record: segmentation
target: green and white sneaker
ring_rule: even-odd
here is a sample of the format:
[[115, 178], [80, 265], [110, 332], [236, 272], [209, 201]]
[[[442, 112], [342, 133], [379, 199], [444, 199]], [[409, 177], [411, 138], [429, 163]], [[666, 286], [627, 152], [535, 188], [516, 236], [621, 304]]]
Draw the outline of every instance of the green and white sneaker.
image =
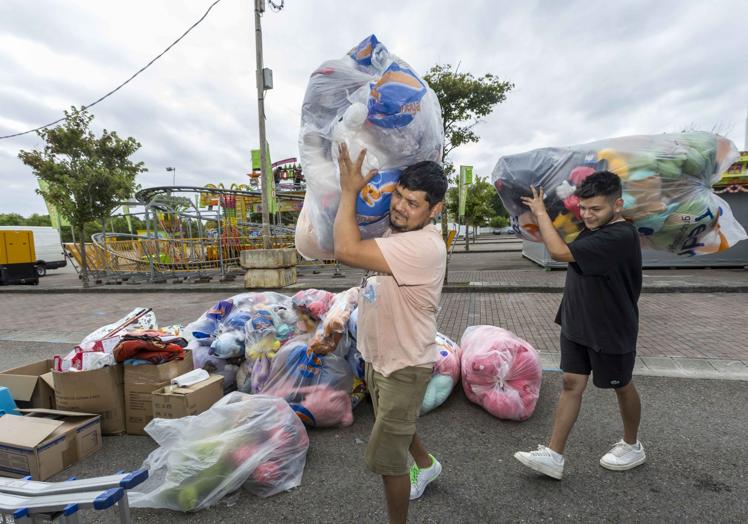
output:
[[427, 468], [420, 468], [415, 464], [412, 465], [410, 471], [410, 481], [411, 487], [410, 496], [410, 500], [414, 500], [421, 497], [427, 485], [437, 478], [442, 471], [442, 467], [440, 463], [433, 455], [429, 454], [433, 464]]

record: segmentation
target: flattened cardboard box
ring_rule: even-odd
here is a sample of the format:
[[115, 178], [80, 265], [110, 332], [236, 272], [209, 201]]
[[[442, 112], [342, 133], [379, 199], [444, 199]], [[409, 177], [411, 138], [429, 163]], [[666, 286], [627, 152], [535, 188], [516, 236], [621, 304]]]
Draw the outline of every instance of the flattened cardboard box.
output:
[[45, 480], [101, 448], [101, 435], [98, 415], [74, 413], [39, 409], [41, 410], [26, 410], [27, 416], [7, 415], [0, 417], [0, 475], [11, 477], [23, 477], [29, 475], [35, 480]]
[[133, 435], [145, 435], [144, 428], [153, 417], [152, 395], [154, 391], [162, 388], [170, 383], [171, 379], [193, 370], [192, 352], [186, 351], [182, 360], [174, 360], [167, 363], [155, 365], [124, 366], [124, 379], [126, 426], [127, 433]]
[[117, 435], [125, 432], [125, 417], [123, 383], [123, 370], [121, 364], [91, 371], [69, 372], [56, 372], [52, 373], [57, 408], [62, 410], [91, 413], [101, 415], [102, 434], [107, 435]]
[[19, 408], [55, 408], [55, 397], [53, 387], [40, 378], [52, 369], [54, 363], [50, 358], [0, 372], [0, 386], [7, 386]]
[[153, 418], [160, 418], [173, 419], [200, 414], [208, 409], [223, 396], [223, 375], [211, 375], [208, 379], [187, 387], [166, 386], [153, 392], [152, 396], [153, 410]]

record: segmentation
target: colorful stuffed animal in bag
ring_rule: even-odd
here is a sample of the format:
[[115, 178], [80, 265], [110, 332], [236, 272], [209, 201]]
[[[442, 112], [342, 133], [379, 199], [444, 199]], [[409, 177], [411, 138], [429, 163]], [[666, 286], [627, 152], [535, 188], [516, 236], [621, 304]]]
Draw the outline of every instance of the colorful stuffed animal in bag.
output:
[[462, 351], [461, 361], [463, 388], [468, 399], [481, 406], [497, 418], [522, 421], [530, 417], [534, 411], [539, 396], [542, 377], [542, 369], [538, 355], [532, 346], [509, 331], [493, 326], [480, 325], [468, 327], [461, 338], [460, 346]]

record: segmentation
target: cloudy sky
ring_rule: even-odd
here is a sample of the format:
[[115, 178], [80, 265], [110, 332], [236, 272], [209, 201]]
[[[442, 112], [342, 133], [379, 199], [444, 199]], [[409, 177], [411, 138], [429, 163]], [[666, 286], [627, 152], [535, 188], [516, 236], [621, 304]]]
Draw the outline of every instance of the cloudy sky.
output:
[[[267, 94], [268, 138], [273, 159], [296, 156], [299, 112], [309, 74], [324, 60], [339, 57], [368, 34], [375, 33], [386, 46], [422, 73], [434, 64], [460, 64], [460, 71], [494, 74], [516, 85], [506, 100], [476, 129], [483, 140], [453, 152], [455, 164], [473, 164], [479, 176], [488, 176], [499, 156], [545, 146], [574, 144], [612, 136], [648, 134], [689, 129], [717, 130], [743, 148], [748, 97], [748, 3], [742, 0], [697, 2], [636, 0], [582, 1], [379, 0], [375, 2], [316, 0], [287, 0], [281, 13], [268, 11], [263, 18], [265, 64], [273, 69], [275, 88]], [[245, 182], [250, 165], [250, 150], [258, 145], [252, 0], [222, 0], [199, 26], [154, 65], [113, 96], [93, 108], [95, 131], [107, 127], [143, 143], [136, 157], [150, 169], [137, 180], [145, 187], [170, 183], [172, 175], [164, 167], [175, 166], [178, 184]], [[118, 85], [164, 49], [202, 15], [213, 0], [131, 0], [127, 2], [93, 2], [82, 0], [1, 0], [0, 13], [0, 136], [23, 131], [57, 120], [68, 106], [87, 104]], [[0, 212], [46, 213], [41, 197], [35, 196], [36, 179], [17, 157], [19, 150], [40, 147], [38, 136], [0, 140]]]

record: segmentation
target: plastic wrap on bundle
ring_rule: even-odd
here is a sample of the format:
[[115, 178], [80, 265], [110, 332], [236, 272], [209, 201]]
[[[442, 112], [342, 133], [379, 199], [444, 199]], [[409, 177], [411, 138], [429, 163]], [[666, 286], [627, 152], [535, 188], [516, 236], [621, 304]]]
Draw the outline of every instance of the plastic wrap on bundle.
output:
[[455, 342], [441, 333], [437, 333], [436, 338], [436, 342], [438, 350], [438, 359], [434, 365], [432, 376], [427, 387], [422, 403], [420, 414], [423, 415], [443, 404], [449, 396], [460, 377], [460, 348]]
[[347, 333], [350, 316], [357, 307], [360, 290], [358, 286], [336, 294], [328, 310], [324, 315], [310, 343], [311, 350], [319, 354], [327, 354], [336, 350], [344, 335]]
[[327, 291], [312, 288], [299, 291], [292, 298], [293, 307], [299, 311], [307, 315], [314, 320], [320, 320], [328, 310], [336, 294]]
[[305, 428], [296, 415], [282, 399], [260, 395], [248, 395], [235, 391], [218, 401], [208, 410], [196, 416], [190, 416], [179, 419], [154, 419], [144, 429], [159, 445], [144, 462], [143, 468], [148, 469], [148, 480], [127, 493], [132, 507], [162, 508], [180, 511], [194, 511], [213, 506], [224, 496], [242, 487], [254, 495], [266, 497], [298, 486], [301, 482], [309, 442]]
[[337, 157], [339, 144], [346, 143], [353, 159], [366, 147], [367, 153], [363, 168], [364, 174], [374, 168], [380, 172], [360, 193], [356, 206], [357, 218], [363, 238], [380, 237], [389, 227], [389, 199], [403, 168], [423, 160], [440, 161], [443, 147], [443, 131], [440, 106], [435, 94], [418, 74], [371, 35], [341, 58], [324, 62], [311, 75], [303, 102], [299, 140], [300, 158], [307, 186], [305, 199], [296, 228], [296, 247], [303, 256], [310, 259], [333, 259], [333, 225], [339, 202], [340, 193]]
[[539, 396], [542, 379], [542, 368], [538, 354], [532, 346], [509, 331], [493, 326], [480, 325], [468, 327], [465, 331], [460, 342], [462, 383], [464, 391], [469, 400], [481, 406], [487, 411], [498, 418], [521, 421], [530, 417], [534, 411]]
[[545, 204], [553, 224], [567, 243], [573, 241], [584, 226], [580, 216], [579, 201], [575, 191], [587, 176], [598, 170], [608, 170], [618, 175], [622, 180], [625, 219], [633, 223], [639, 233], [642, 247], [684, 256], [691, 256], [720, 252], [747, 238], [744, 228], [734, 219], [730, 206], [712, 191], [711, 187], [737, 158], [737, 151], [732, 142], [720, 136], [704, 132], [683, 133], [613, 138], [565, 148], [543, 148], [524, 153], [501, 157], [493, 170], [492, 180], [509, 214], [515, 232], [527, 240], [540, 241], [538, 227], [528, 208], [521, 203], [521, 196], [531, 196], [530, 185], [542, 186], [546, 195]]
[[289, 341], [280, 349], [273, 360], [269, 378], [263, 386], [260, 393], [284, 398], [306, 426], [314, 427], [347, 426], [353, 423], [351, 396], [353, 376], [349, 365], [344, 356], [336, 353], [320, 355], [311, 350], [309, 344], [310, 336], [300, 336]]

